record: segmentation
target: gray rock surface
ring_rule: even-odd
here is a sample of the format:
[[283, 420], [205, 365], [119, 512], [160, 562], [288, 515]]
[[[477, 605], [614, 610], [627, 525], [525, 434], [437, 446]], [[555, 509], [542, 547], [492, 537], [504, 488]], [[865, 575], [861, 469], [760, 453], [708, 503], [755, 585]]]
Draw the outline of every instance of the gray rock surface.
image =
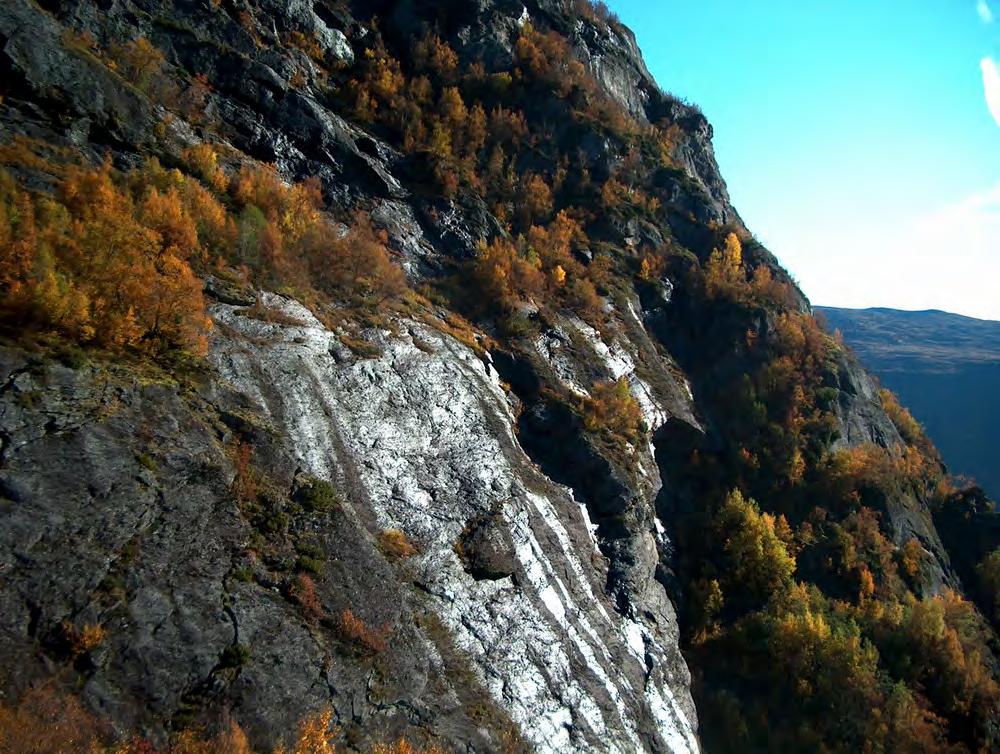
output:
[[[514, 417], [496, 372], [470, 349], [415, 321], [397, 323], [406, 335], [369, 334], [384, 352], [380, 358], [359, 360], [347, 356], [336, 335], [322, 327], [309, 312], [293, 302], [267, 295], [266, 303], [305, 323], [301, 328], [276, 326], [241, 316], [238, 310], [221, 304], [214, 313], [224, 330], [243, 336], [217, 341], [212, 358], [221, 376], [287, 432], [291, 452], [306, 473], [334, 481], [369, 511], [377, 528], [402, 530], [421, 552], [414, 562], [416, 586], [425, 592], [486, 686], [538, 751], [594, 750], [613, 751], [657, 750], [696, 751], [693, 708], [687, 688], [688, 672], [677, 650], [675, 620], [663, 590], [652, 579], [656, 553], [648, 534], [643, 587], [661, 595], [660, 611], [645, 620], [618, 613], [604, 595], [607, 567], [596, 546], [587, 512], [569, 492], [541, 474], [520, 447], [513, 430]], [[485, 576], [455, 553], [459, 542], [469, 547]], [[486, 516], [494, 532], [482, 527]]]

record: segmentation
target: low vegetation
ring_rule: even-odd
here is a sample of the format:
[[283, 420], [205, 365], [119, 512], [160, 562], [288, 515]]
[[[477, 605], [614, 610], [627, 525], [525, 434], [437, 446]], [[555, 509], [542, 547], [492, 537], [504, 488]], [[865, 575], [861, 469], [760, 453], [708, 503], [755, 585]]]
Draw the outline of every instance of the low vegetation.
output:
[[[30, 689], [16, 705], [0, 704], [0, 751], [8, 754], [187, 754], [265, 754], [264, 750], [253, 748], [244, 730], [234, 720], [213, 736], [193, 728], [172, 733], [168, 744], [161, 748], [141, 736], [115, 736], [107, 725], [84, 708], [75, 697], [61, 692], [53, 684]], [[329, 709], [305, 716], [287, 738], [288, 742], [269, 750], [268, 754], [333, 754], [354, 749], [340, 745], [341, 734]], [[416, 745], [403, 738], [367, 746], [365, 754], [444, 754], [444, 750], [435, 745]]]
[[614, 444], [621, 445], [627, 444], [635, 446], [646, 436], [647, 429], [640, 407], [632, 395], [627, 378], [622, 378], [616, 381], [595, 383], [591, 388], [590, 394], [581, 401], [580, 408], [585, 427], [588, 431], [599, 434], [602, 438]]
[[58, 177], [54, 195], [32, 193], [19, 187], [9, 170], [0, 169], [0, 322], [9, 332], [54, 334], [73, 343], [156, 353], [173, 350], [204, 355], [211, 326], [199, 276], [210, 272], [249, 280], [260, 286], [292, 292], [306, 302], [332, 301], [358, 308], [379, 307], [407, 292], [406, 279], [386, 248], [384, 234], [375, 230], [365, 214], [354, 215], [349, 226], [337, 226], [322, 211], [319, 189], [315, 181], [287, 186], [268, 165], [245, 166], [230, 183], [221, 172], [210, 146], [189, 152], [191, 174], [164, 168], [154, 159], [124, 175], [107, 163], [96, 169], [45, 163], [41, 166]]

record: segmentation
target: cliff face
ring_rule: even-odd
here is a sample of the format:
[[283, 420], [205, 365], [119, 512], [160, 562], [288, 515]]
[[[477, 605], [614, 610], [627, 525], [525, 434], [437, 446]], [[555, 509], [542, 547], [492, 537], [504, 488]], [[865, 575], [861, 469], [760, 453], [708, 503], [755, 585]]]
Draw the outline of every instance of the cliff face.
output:
[[995, 498], [1000, 490], [1000, 464], [992, 437], [1000, 409], [1000, 399], [993, 388], [1000, 373], [1000, 324], [937, 311], [911, 312], [886, 309], [859, 310], [823, 308], [821, 312], [832, 328], [839, 329], [864, 362], [887, 387], [897, 392], [927, 429], [953, 472], [973, 479]]
[[[494, 749], [511, 720], [535, 749], [695, 750], [694, 715], [672, 607], [654, 578], [657, 536], [650, 513], [624, 533], [629, 563], [623, 566], [638, 606], [622, 610], [606, 594], [609, 566], [600, 553], [588, 509], [534, 466], [514, 435], [516, 400], [505, 393], [489, 358], [419, 322], [400, 322], [398, 335], [373, 335], [384, 354], [360, 360], [299, 304], [266, 293], [264, 300], [287, 324], [261, 322], [224, 303], [213, 310], [219, 329], [210, 358], [212, 366], [192, 392], [160, 379], [143, 386], [115, 370], [32, 365], [16, 354], [5, 355], [4, 482], [4, 647], [6, 678], [19, 685], [48, 672], [47, 662], [26, 663], [37, 643], [57, 652], [62, 621], [104, 623], [111, 639], [84, 667], [83, 697], [125, 729], [156, 730], [207, 710], [229, 709], [261, 743], [293, 729], [303, 713], [331, 702], [344, 724], [375, 737], [425, 725], [456, 745]], [[222, 448], [236, 436], [251, 444], [276, 491], [270, 509], [250, 509], [232, 500], [233, 463]], [[322, 560], [314, 582], [322, 613], [317, 624], [303, 619], [301, 605], [279, 591], [284, 571], [305, 551]], [[346, 610], [392, 636], [374, 668], [338, 635], [337, 618]], [[420, 552], [396, 565], [378, 548], [382, 531], [403, 530]], [[339, 498], [329, 511], [295, 503], [314, 478], [334, 482]], [[250, 651], [236, 667], [229, 667], [235, 646]]]
[[[715, 322], [684, 292], [682, 279], [664, 277], [642, 290], [607, 294], [600, 331], [571, 313], [549, 313], [538, 333], [506, 338], [462, 330], [445, 307], [366, 325], [364, 352], [297, 300], [264, 290], [232, 291], [209, 278], [206, 288], [215, 325], [206, 362], [176, 370], [93, 359], [63, 363], [8, 346], [0, 360], [0, 682], [9, 695], [54, 672], [78, 690], [86, 705], [122, 732], [139, 731], [159, 741], [183, 726], [234, 717], [258, 746], [270, 746], [289, 734], [303, 714], [329, 706], [353, 746], [382, 738], [430, 736], [459, 751], [698, 751], [698, 725], [673, 602], [687, 587], [676, 579], [672, 517], [699, 506], [696, 490], [680, 482], [676, 460], [727, 436], [715, 387], [747, 365], [739, 344], [746, 324]], [[504, 232], [485, 204], [471, 195], [448, 201], [428, 193], [412, 162], [384, 130], [353, 123], [319, 82], [320, 66], [348, 71], [372, 34], [371, 15], [389, 40], [414, 37], [432, 20], [466, 63], [481, 60], [489, 72], [510, 66], [516, 37], [526, 23], [561, 33], [606, 93], [641, 121], [675, 123], [674, 168], [656, 173], [662, 223], [609, 220], [604, 237], [624, 250], [671, 238], [704, 261], [712, 247], [714, 226], [744, 230], [714, 161], [710, 127], [700, 112], [659, 92], [628, 30], [595, 17], [575, 17], [557, 2], [383, 3], [361, 8], [323, 0], [223, 2], [136, 0], [9, 0], [0, 7], [0, 136], [6, 143], [18, 135], [127, 167], [152, 154], [171, 165], [213, 125], [231, 171], [250, 158], [271, 162], [288, 181], [317, 175], [330, 212], [365, 205], [416, 286], [474, 254], [476, 242]], [[79, 40], [83, 31], [102, 48], [141, 36], [152, 40], [172, 67], [205, 75], [209, 91], [197, 112], [179, 118], [99, 61]], [[869, 377], [846, 355], [839, 356], [833, 400], [840, 446], [902, 442]], [[623, 379], [642, 414], [649, 440], [622, 448], [597, 439], [552, 390], [584, 399], [594, 384]], [[958, 584], [921, 499], [900, 497], [884, 508], [898, 545], [916, 537], [929, 557], [924, 589]], [[625, 159], [613, 142], [596, 132], [573, 135], [599, 174]], [[107, 637], [94, 652], [70, 652], [72, 625], [101, 624]], [[284, 42], [293, 31], [318, 42], [312, 58]], [[748, 245], [746, 256], [786, 279], [765, 249]], [[24, 181], [45, 191], [45, 176], [25, 171]]]

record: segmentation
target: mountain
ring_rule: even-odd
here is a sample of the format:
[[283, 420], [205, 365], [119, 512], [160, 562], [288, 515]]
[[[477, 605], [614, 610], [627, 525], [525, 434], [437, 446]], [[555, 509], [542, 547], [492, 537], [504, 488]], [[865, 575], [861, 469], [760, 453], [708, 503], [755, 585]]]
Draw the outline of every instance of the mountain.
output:
[[841, 331], [847, 343], [888, 388], [897, 393], [932, 437], [952, 472], [973, 478], [995, 497], [1000, 493], [1000, 457], [994, 429], [1000, 422], [1000, 322], [980, 320], [938, 311], [901, 311], [883, 308], [858, 310], [818, 307], [830, 326]]
[[574, 0], [380, 0], [5, 0], [0, 18], [0, 752], [118, 751], [473, 752], [988, 751], [1000, 745], [996, 599], [1000, 591], [1000, 531], [994, 506], [978, 489], [957, 489], [919, 425], [813, 317], [808, 301], [731, 205], [702, 112], [662, 91], [648, 73], [632, 34], [603, 5]]

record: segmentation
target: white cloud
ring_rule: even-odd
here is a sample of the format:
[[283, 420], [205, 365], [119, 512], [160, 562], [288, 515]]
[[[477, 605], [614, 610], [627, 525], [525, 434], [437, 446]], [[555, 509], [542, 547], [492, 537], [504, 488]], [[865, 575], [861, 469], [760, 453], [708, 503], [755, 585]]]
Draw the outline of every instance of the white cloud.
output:
[[938, 309], [986, 319], [1000, 320], [1000, 299], [996, 294], [996, 281], [1000, 279], [1000, 257], [997, 253], [996, 239], [1000, 237], [1000, 182], [923, 215], [854, 223], [829, 235], [810, 233], [801, 238], [786, 239], [780, 246], [795, 250], [795, 256], [787, 260], [800, 278], [806, 292], [815, 304], [860, 308], [882, 306], [911, 310]]
[[981, 65], [986, 103], [992, 116], [996, 122], [1000, 127], [1000, 70], [997, 65], [996, 61], [989, 57], [986, 57], [981, 60]]
[[994, 17], [990, 7], [986, 1], [987, 0], [978, 0], [977, 7], [977, 12], [980, 18], [984, 23], [988, 24], [994, 22]]

